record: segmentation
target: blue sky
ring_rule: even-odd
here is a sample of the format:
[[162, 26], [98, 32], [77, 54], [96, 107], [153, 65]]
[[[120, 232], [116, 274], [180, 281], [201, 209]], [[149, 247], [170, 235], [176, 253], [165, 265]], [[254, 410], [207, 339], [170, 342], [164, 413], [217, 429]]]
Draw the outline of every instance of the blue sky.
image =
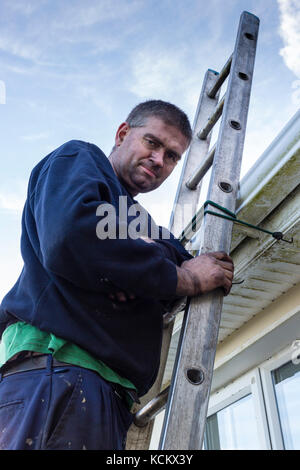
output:
[[[260, 17], [260, 29], [242, 169], [243, 176], [298, 109], [300, 100], [300, 0], [54, 0], [0, 0], [0, 113], [1, 117], [0, 138], [1, 143], [0, 160], [0, 300], [16, 280], [22, 266], [19, 246], [21, 214], [25, 199], [27, 182], [32, 168], [48, 153], [70, 139], [79, 139], [94, 143], [108, 154], [113, 144], [116, 128], [126, 117], [131, 108], [141, 101], [152, 98], [168, 100], [180, 106], [193, 121], [204, 74], [208, 68], [219, 71], [233, 50], [240, 14], [246, 10]], [[155, 192], [137, 198], [152, 214], [158, 223], [168, 224], [181, 168], [180, 164], [167, 182]]]

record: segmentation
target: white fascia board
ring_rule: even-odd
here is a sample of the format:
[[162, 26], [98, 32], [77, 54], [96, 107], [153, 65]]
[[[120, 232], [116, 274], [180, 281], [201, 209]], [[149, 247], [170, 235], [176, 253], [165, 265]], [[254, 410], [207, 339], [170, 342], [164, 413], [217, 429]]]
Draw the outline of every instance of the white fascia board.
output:
[[292, 157], [297, 152], [300, 147], [300, 109], [286, 125], [279, 134], [256, 162], [242, 179], [240, 183], [240, 191], [237, 204], [237, 212], [241, 211], [248, 203], [250, 199], [253, 199], [256, 195]]

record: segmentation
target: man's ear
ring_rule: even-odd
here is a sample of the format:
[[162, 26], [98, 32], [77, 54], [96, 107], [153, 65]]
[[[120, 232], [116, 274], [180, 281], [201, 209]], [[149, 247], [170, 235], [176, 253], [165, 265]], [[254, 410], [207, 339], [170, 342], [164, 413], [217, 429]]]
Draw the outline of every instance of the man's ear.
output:
[[120, 146], [122, 143], [126, 135], [128, 134], [130, 127], [127, 122], [123, 122], [119, 127], [116, 133], [115, 140], [115, 144], [116, 146]]

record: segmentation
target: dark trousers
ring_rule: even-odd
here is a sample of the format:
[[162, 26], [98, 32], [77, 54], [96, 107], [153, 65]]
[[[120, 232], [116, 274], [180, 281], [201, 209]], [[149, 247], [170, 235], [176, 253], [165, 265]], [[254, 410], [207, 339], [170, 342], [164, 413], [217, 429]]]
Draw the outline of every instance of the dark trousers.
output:
[[52, 367], [52, 355], [48, 355], [47, 368], [15, 373], [3, 378], [0, 372], [0, 450], [121, 450], [125, 448], [126, 435], [133, 418], [124, 401], [114, 391], [110, 384], [101, 378], [97, 373], [77, 366]]

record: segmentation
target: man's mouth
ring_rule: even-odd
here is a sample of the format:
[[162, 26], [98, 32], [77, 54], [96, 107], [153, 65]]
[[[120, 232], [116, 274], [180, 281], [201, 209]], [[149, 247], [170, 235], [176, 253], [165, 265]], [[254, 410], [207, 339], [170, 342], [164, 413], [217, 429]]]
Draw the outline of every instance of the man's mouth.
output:
[[142, 165], [140, 165], [144, 171], [145, 172], [149, 175], [154, 178], [156, 178], [156, 174], [153, 171], [146, 167]]

